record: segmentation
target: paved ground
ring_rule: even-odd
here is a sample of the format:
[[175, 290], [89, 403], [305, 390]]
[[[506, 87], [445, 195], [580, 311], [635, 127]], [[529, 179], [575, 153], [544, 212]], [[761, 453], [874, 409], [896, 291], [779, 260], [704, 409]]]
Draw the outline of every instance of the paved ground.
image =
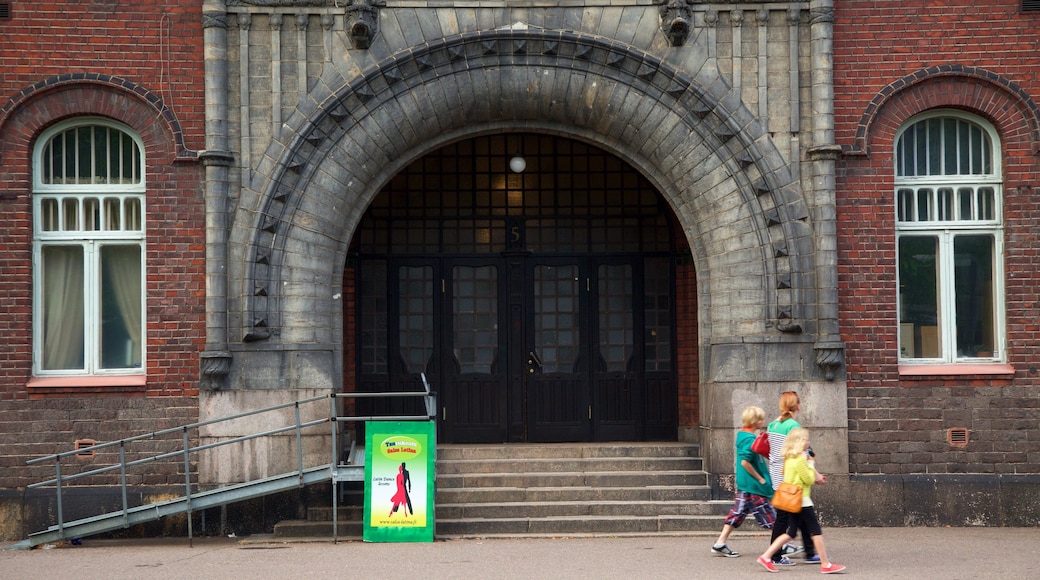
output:
[[[772, 576], [754, 562], [768, 539], [758, 534], [731, 537], [730, 547], [745, 554], [738, 558], [720, 558], [708, 553], [715, 535], [655, 537], [559, 539], [457, 540], [407, 544], [317, 541], [281, 543], [267, 537], [238, 538], [195, 538], [190, 547], [187, 538], [152, 540], [84, 540], [81, 546], [64, 545], [52, 549], [0, 550], [0, 580], [51, 578], [86, 580], [215, 579], [257, 579], [336, 578], [393, 580], [442, 579], [578, 579], [819, 578], [819, 566], [800, 564]], [[823, 533], [833, 560], [848, 566], [845, 576], [885, 579], [898, 578], [958, 580], [1036, 578], [1040, 572], [1040, 527], [1036, 528], [826, 528]]]

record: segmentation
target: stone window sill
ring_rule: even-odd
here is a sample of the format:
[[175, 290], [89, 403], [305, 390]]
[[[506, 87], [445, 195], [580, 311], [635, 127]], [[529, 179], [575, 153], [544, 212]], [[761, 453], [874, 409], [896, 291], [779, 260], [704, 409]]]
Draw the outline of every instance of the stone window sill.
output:
[[908, 364], [898, 364], [898, 373], [901, 378], [914, 379], [921, 379], [970, 376], [1002, 376], [1013, 377], [1015, 371], [1012, 365], [1004, 363], [962, 363], [958, 364], [938, 364], [934, 365]]
[[144, 388], [147, 383], [147, 376], [143, 374], [133, 375], [103, 376], [89, 376], [33, 377], [25, 384], [30, 393], [42, 393], [53, 392], [63, 389], [99, 391], [110, 389], [124, 389]]

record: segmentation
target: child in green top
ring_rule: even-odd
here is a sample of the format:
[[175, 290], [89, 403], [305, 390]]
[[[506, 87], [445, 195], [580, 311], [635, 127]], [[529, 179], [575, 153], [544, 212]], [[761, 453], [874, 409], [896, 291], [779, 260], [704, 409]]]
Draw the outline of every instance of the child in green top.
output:
[[764, 409], [751, 405], [742, 412], [742, 429], [737, 432], [735, 443], [735, 481], [737, 490], [734, 504], [727, 517], [722, 531], [711, 551], [714, 554], [727, 557], [740, 557], [739, 553], [730, 549], [726, 543], [731, 532], [742, 524], [748, 514], [753, 514], [759, 525], [765, 529], [772, 529], [775, 521], [775, 511], [770, 502], [773, 490], [767, 463], [764, 457], [751, 450], [755, 437], [755, 432], [763, 428], [765, 421]]

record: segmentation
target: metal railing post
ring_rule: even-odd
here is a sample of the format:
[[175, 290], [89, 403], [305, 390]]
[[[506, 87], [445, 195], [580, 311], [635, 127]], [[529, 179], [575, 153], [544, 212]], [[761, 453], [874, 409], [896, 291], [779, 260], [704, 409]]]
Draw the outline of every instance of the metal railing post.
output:
[[300, 487], [304, 487], [303, 461], [302, 438], [300, 403], [297, 401], [294, 407], [295, 411], [296, 431], [296, 443], [298, 459], [298, 465], [299, 483]]
[[60, 456], [56, 458], [56, 504], [58, 521], [59, 539], [63, 542], [65, 538], [64, 533], [64, 525], [62, 499], [62, 488], [61, 461]]
[[188, 435], [188, 428], [186, 425], [182, 431], [182, 437], [184, 453], [183, 452], [185, 475], [185, 495], [186, 505], [187, 523], [189, 542], [189, 546], [193, 548], [193, 533], [191, 503], [191, 486], [190, 463], [189, 457], [190, 449]]
[[330, 419], [332, 440], [331, 438], [332, 459], [330, 463], [332, 487], [333, 536], [333, 543], [338, 545], [338, 479], [339, 467], [338, 444], [338, 423], [337, 419], [338, 415], [337, 407], [338, 403], [338, 399], [333, 393], [330, 397]]
[[125, 444], [125, 441], [120, 441], [119, 449], [120, 455], [120, 471], [121, 489], [123, 512], [123, 523], [124, 529], [129, 527], [128, 501], [127, 492]]

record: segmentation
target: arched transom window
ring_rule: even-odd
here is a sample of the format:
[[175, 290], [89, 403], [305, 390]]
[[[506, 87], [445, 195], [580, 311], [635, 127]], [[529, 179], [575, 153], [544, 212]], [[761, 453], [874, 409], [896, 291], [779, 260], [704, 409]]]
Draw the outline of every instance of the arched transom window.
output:
[[34, 232], [34, 372], [37, 376], [74, 375], [135, 374], [144, 372], [144, 196], [145, 188], [143, 147], [139, 138], [129, 128], [100, 118], [81, 118], [59, 124], [40, 135], [34, 150], [33, 214]]
[[992, 127], [981, 119], [952, 111], [942, 111], [913, 118], [898, 132], [895, 149], [895, 195], [897, 223], [899, 298], [900, 360], [909, 363], [993, 362], [1004, 358], [1002, 206], [999, 139]]

